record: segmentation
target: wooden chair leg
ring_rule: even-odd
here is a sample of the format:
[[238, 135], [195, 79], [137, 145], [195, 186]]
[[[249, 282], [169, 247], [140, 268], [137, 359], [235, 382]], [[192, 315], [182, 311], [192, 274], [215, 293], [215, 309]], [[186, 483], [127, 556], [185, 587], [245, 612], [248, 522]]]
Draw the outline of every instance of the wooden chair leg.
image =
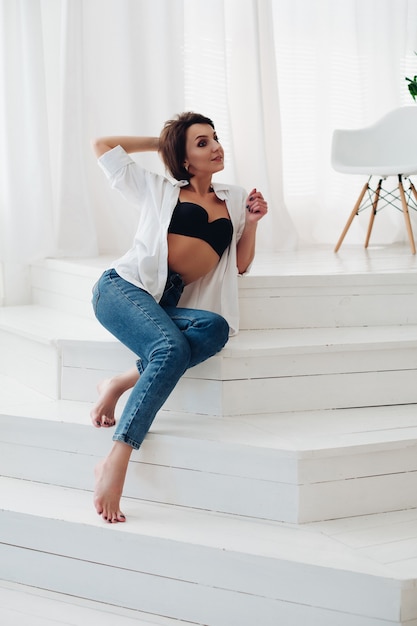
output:
[[376, 215], [378, 202], [379, 200], [382, 183], [382, 179], [380, 179], [376, 190], [373, 203], [368, 227], [367, 234], [364, 247], [367, 248], [369, 243], [370, 238], [374, 221]]
[[358, 211], [364, 196], [368, 188], [369, 179], [365, 184], [352, 211], [346, 224], [338, 241], [334, 250], [334, 253], [338, 251], [349, 229], [354, 218], [358, 213]]
[[404, 217], [407, 231], [412, 254], [416, 254], [416, 250], [412, 228], [409, 213], [408, 207], [404, 191], [402, 180], [402, 176], [400, 174], [398, 178], [399, 179], [398, 186], [402, 204]]
[[417, 203], [417, 191], [414, 185], [411, 180], [412, 179], [408, 179], [409, 181], [410, 187], [413, 193], [414, 197]]

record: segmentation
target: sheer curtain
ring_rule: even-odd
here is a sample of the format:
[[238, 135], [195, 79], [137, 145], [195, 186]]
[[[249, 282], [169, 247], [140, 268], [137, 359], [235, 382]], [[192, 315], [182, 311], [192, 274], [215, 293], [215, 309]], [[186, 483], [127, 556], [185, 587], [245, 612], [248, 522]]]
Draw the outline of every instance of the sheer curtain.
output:
[[[301, 242], [335, 244], [366, 178], [335, 173], [330, 166], [331, 139], [334, 128], [358, 128], [371, 124], [391, 109], [405, 105], [413, 105], [404, 76], [415, 76], [417, 70], [417, 0], [313, 0], [278, 0], [272, 4], [280, 100], [283, 146], [284, 190], [287, 207], [296, 226]], [[399, 212], [388, 208], [378, 215], [372, 236], [372, 243], [389, 243], [406, 239], [403, 215]], [[364, 243], [369, 213], [354, 221], [345, 243]]]
[[[221, 179], [250, 188], [260, 188], [269, 201], [270, 213], [259, 225], [258, 250], [279, 250], [305, 244], [335, 242], [356, 193], [355, 180], [332, 173], [329, 163], [331, 133], [334, 128], [366, 125], [394, 106], [412, 103], [403, 77], [417, 73], [417, 0], [206, 0], [0, 0], [0, 261], [2, 265], [3, 303], [12, 304], [29, 300], [28, 266], [34, 258], [50, 255], [72, 256], [117, 255], [129, 244], [135, 225], [135, 213], [116, 193], [110, 192], [90, 150], [90, 138], [105, 134], [158, 134], [164, 121], [182, 110], [195, 109], [213, 118], [226, 151], [226, 167]], [[381, 236], [385, 242], [403, 238], [403, 229], [387, 211], [384, 217], [388, 224]], [[157, 154], [140, 157], [146, 166], [164, 172]], [[363, 241], [360, 224], [350, 236], [353, 241]]]
[[28, 295], [29, 281], [28, 259], [53, 252], [52, 204], [49, 148], [46, 140], [48, 125], [45, 86], [44, 57], [40, 5], [38, 0], [29, 2], [0, 2], [0, 245], [1, 279], [0, 301], [9, 303], [26, 301]]

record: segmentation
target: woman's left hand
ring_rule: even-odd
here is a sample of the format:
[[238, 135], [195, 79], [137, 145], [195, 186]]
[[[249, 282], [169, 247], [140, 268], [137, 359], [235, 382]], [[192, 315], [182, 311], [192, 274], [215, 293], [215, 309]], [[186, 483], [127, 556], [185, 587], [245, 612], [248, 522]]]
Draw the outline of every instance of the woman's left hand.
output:
[[246, 201], [246, 223], [253, 223], [257, 222], [267, 213], [268, 209], [267, 203], [263, 197], [262, 193], [258, 191], [254, 188], [249, 194]]
[[246, 200], [246, 217], [245, 226], [240, 239], [237, 245], [237, 267], [240, 274], [246, 272], [254, 257], [255, 251], [255, 245], [257, 226], [258, 221], [267, 213], [268, 209], [267, 203], [260, 192], [253, 188]]

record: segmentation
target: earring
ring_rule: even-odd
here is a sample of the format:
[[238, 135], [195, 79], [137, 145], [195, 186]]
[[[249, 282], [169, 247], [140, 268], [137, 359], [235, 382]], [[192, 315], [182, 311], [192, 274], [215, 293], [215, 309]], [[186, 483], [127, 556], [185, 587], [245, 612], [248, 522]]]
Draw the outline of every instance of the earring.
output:
[[185, 163], [184, 162], [184, 167], [188, 174], [189, 165]]

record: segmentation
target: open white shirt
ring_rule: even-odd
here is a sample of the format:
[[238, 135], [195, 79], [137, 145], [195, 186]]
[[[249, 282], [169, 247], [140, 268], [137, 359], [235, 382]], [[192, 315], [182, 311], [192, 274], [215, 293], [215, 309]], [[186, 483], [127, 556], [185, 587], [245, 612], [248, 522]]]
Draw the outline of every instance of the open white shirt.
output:
[[[167, 279], [168, 261], [167, 233], [173, 211], [177, 203], [181, 187], [187, 185], [188, 181], [173, 183], [166, 177], [146, 170], [130, 157], [120, 145], [101, 155], [98, 161], [112, 187], [120, 191], [122, 195], [138, 208], [138, 226], [131, 248], [120, 258], [115, 261], [112, 266], [122, 278], [149, 292], [157, 302], [161, 299]], [[243, 188], [220, 183], [213, 183], [213, 189], [219, 199], [225, 201], [233, 227], [233, 235], [230, 247], [225, 251], [216, 267], [209, 274], [186, 286], [179, 302], [179, 306], [213, 311], [222, 315], [228, 321], [231, 335], [238, 333], [239, 321], [236, 246], [242, 234], [245, 224], [245, 209], [246, 193]]]

